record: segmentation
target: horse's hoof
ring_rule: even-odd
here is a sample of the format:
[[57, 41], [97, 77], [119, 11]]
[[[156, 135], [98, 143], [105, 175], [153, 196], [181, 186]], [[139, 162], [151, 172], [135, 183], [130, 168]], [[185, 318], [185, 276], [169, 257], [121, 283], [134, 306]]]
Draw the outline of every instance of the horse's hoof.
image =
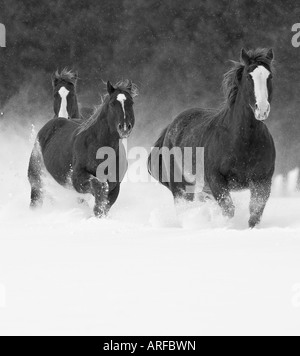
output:
[[94, 210], [94, 214], [96, 218], [101, 219], [105, 217], [105, 216], [104, 212], [98, 212], [100, 211], [95, 212]]
[[100, 208], [95, 208], [94, 211], [95, 217], [99, 219], [105, 218], [107, 216], [107, 212], [104, 210]]
[[40, 202], [34, 201], [36, 202], [31, 202], [29, 207], [30, 209], [30, 210], [34, 211], [40, 209], [42, 207], [42, 203]]
[[227, 209], [227, 210], [223, 212], [223, 215], [224, 217], [229, 219], [230, 220], [234, 218], [235, 214], [235, 210], [234, 208], [232, 209]]
[[249, 221], [249, 227], [251, 230], [255, 228], [258, 224], [259, 226], [260, 220], [256, 218], [251, 218]]

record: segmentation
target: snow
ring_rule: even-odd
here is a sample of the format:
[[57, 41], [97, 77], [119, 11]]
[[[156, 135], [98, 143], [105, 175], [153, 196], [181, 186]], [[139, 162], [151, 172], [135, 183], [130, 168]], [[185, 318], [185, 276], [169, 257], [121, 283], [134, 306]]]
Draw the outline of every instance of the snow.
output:
[[234, 195], [238, 213], [232, 222], [225, 221], [215, 206], [181, 206], [176, 213], [170, 193], [162, 186], [152, 183], [123, 183], [121, 194], [108, 219], [100, 221], [92, 217], [90, 206], [78, 204], [76, 194], [58, 186], [49, 180], [49, 196], [42, 211], [34, 212], [29, 210], [29, 187], [26, 174], [32, 139], [6, 130], [0, 135], [0, 335], [218, 335], [300, 335], [300, 222], [299, 215], [300, 197], [291, 190], [294, 185], [295, 173], [291, 175], [293, 182], [288, 185], [288, 195], [280, 195], [282, 179], [276, 179], [275, 195], [270, 200], [260, 227], [252, 231], [247, 229], [249, 193], [243, 193]]

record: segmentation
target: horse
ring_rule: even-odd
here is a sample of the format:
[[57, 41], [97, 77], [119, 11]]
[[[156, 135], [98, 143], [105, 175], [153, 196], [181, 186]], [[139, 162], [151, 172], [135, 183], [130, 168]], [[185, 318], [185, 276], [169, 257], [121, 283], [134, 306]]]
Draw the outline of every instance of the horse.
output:
[[54, 109], [55, 117], [61, 117], [77, 121], [82, 121], [88, 119], [95, 112], [92, 108], [83, 106], [79, 108], [76, 91], [78, 78], [78, 73], [70, 71], [66, 68], [60, 72], [56, 71], [52, 76], [52, 81], [54, 101]]
[[54, 103], [54, 111], [55, 117], [59, 118], [57, 117], [68, 119], [80, 119], [80, 115], [79, 110], [77, 98], [76, 89], [78, 77], [78, 74], [69, 70], [65, 68], [61, 72], [57, 71], [52, 75], [52, 80]]
[[[133, 107], [133, 100], [138, 94], [138, 86], [127, 80], [118, 83], [114, 86], [108, 81], [107, 86], [107, 92], [102, 103], [90, 118], [80, 123], [62, 117], [51, 119], [39, 132], [30, 159], [28, 171], [28, 176], [31, 187], [31, 207], [35, 208], [42, 205], [44, 193], [43, 182], [43, 177], [46, 171], [61, 185], [65, 187], [70, 187], [81, 194], [91, 194], [95, 197], [94, 213], [97, 218], [105, 217], [117, 199], [120, 191], [120, 185], [127, 169], [127, 160], [121, 160], [124, 156], [124, 147], [121, 140], [129, 137], [135, 125], [135, 117]], [[98, 151], [103, 148], [107, 148], [114, 151], [116, 159], [114, 163], [116, 167], [117, 174], [116, 179], [109, 179], [105, 180], [97, 176], [98, 167], [105, 161], [104, 156], [99, 159]]]
[[[148, 159], [148, 170], [152, 176], [171, 191], [176, 204], [181, 199], [188, 201], [217, 201], [224, 216], [230, 219], [234, 217], [235, 208], [230, 192], [250, 189], [251, 194], [249, 227], [254, 229], [260, 222], [270, 195], [272, 182], [275, 166], [276, 152], [273, 138], [264, 122], [269, 117], [273, 91], [274, 53], [272, 49], [259, 49], [246, 51], [242, 49], [239, 62], [232, 61], [233, 67], [224, 75], [223, 86], [225, 101], [218, 109], [209, 109], [197, 108], [188, 110], [177, 116], [173, 122], [166, 127], [157, 141]], [[188, 147], [192, 148], [193, 156], [191, 166], [187, 172], [185, 167], [178, 167], [179, 161], [174, 159], [174, 154], [168, 162], [161, 150], [165, 148], [171, 150], [177, 147], [182, 152]], [[200, 147], [204, 148], [204, 164], [202, 177], [197, 176], [192, 180], [186, 178], [195, 173], [197, 161], [195, 150]], [[202, 191], [197, 191], [197, 182], [203, 179]], [[182, 179], [175, 179], [175, 173], [180, 169]], [[165, 181], [166, 171], [171, 179]]]

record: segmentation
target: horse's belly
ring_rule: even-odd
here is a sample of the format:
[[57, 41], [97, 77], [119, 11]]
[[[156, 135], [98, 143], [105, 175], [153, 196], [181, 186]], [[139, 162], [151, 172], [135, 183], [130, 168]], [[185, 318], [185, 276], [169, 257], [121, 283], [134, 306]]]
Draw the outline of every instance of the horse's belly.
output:
[[229, 180], [228, 186], [230, 190], [237, 191], [247, 189], [249, 188], [249, 181], [248, 181], [245, 179], [233, 179]]

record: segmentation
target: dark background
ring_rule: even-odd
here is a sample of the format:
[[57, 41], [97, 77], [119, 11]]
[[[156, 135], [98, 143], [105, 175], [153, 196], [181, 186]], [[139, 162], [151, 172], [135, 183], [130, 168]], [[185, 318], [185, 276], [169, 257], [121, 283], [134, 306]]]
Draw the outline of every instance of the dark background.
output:
[[135, 142], [149, 146], [154, 143], [163, 127], [178, 113], [191, 106], [216, 106], [222, 101], [221, 84], [222, 76], [230, 66], [230, 59], [238, 59], [241, 48], [274, 47], [276, 59], [275, 92], [271, 115], [268, 124], [275, 138], [278, 154], [277, 171], [285, 173], [300, 164], [300, 125], [299, 108], [300, 73], [299, 68], [300, 48], [294, 48], [291, 43], [293, 35], [291, 31], [292, 25], [300, 22], [300, 1], [280, 0], [159, 0], [0, 0], [0, 23], [5, 24], [7, 32], [7, 48], [0, 48], [0, 107], [5, 113], [1, 123], [7, 125], [14, 121], [27, 125], [31, 123], [41, 124], [52, 116], [51, 72], [67, 67], [78, 71], [81, 79], [77, 85], [80, 104], [92, 106], [99, 103], [100, 94], [104, 92], [102, 80], [116, 81], [127, 78], [131, 79], [140, 86], [140, 95], [136, 103], [137, 128], [135, 132]]

